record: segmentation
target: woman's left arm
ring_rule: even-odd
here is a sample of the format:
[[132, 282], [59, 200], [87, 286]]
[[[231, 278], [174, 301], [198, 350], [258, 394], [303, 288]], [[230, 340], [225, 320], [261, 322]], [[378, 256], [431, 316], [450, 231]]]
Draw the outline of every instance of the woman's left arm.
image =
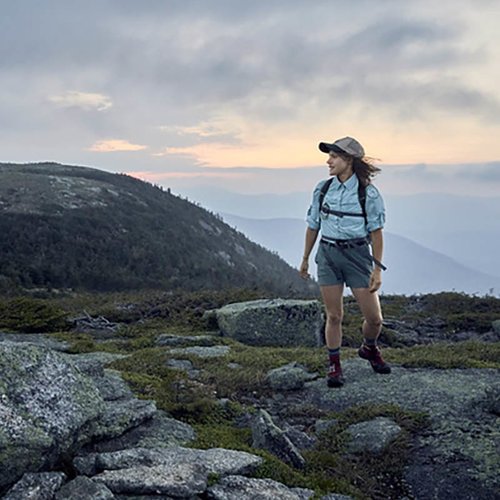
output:
[[[371, 232], [370, 234], [372, 246], [372, 252], [373, 256], [378, 262], [382, 262], [383, 252], [383, 232], [382, 227], [376, 230]], [[382, 281], [381, 272], [381, 268], [375, 264], [370, 279], [369, 290], [373, 293], [377, 291], [381, 287]]]

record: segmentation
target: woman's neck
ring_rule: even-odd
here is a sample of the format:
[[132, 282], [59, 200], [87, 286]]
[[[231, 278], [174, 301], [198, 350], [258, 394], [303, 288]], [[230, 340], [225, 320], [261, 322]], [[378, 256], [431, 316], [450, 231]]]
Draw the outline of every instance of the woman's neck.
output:
[[338, 180], [342, 183], [346, 182], [349, 178], [351, 178], [354, 173], [355, 172], [352, 171], [344, 173], [338, 175]]

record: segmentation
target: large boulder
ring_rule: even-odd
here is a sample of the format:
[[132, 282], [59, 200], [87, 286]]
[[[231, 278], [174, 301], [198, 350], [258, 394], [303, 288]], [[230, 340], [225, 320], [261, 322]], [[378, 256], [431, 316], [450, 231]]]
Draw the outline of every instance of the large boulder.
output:
[[273, 299], [271, 300], [260, 300], [230, 304], [216, 310], [216, 316], [219, 328], [224, 335], [235, 339], [245, 344], [259, 346], [316, 346], [321, 344], [323, 317], [323, 311], [320, 302], [316, 300], [295, 300]]
[[93, 382], [61, 354], [46, 348], [26, 343], [22, 344], [6, 341], [0, 343], [0, 488], [15, 482], [26, 472], [35, 472], [48, 469], [57, 463], [60, 459], [76, 451], [81, 445], [81, 430], [91, 428], [104, 407], [103, 399]]

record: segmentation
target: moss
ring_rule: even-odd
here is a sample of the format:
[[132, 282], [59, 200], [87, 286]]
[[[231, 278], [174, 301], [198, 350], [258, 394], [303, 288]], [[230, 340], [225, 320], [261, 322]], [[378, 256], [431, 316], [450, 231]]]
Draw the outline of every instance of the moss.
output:
[[[264, 395], [269, 393], [269, 388], [266, 382], [266, 376], [269, 370], [294, 362], [304, 365], [311, 372], [323, 371], [326, 359], [324, 348], [292, 348], [258, 347], [246, 346], [231, 340], [221, 340], [221, 342], [231, 347], [230, 352], [222, 358], [202, 358], [192, 355], [182, 355], [182, 358], [189, 359], [196, 368], [204, 370], [199, 379], [204, 383], [212, 385], [218, 397], [226, 397], [231, 398], [246, 394]], [[229, 363], [235, 363], [239, 367], [231, 368]]]
[[[307, 465], [306, 473], [310, 476], [316, 477], [319, 485], [324, 478], [333, 478], [347, 482], [357, 498], [400, 498], [410, 493], [403, 479], [404, 467], [407, 462], [412, 435], [428, 426], [428, 420], [425, 414], [406, 411], [395, 405], [352, 406], [343, 412], [333, 413], [329, 417], [337, 419], [337, 424], [319, 435], [318, 443], [312, 450], [303, 452]], [[358, 455], [352, 455], [346, 454], [346, 446], [350, 438], [346, 430], [350, 425], [377, 417], [384, 416], [394, 419], [403, 429], [402, 435], [392, 442], [383, 454], [377, 455], [366, 453]]]
[[60, 332], [50, 335], [57, 340], [68, 342], [69, 344], [68, 352], [74, 354], [93, 352], [97, 350], [97, 346], [94, 340], [90, 334], [81, 334], [66, 332]]
[[26, 297], [21, 297], [10, 299], [4, 302], [0, 302], [0, 328], [29, 333], [47, 332], [61, 330], [65, 330], [69, 328], [69, 323], [67, 320], [67, 313], [57, 306], [45, 300]]
[[445, 369], [456, 368], [500, 368], [500, 343], [487, 343], [471, 341], [451, 344], [437, 344], [417, 346], [405, 349], [384, 349], [384, 355], [388, 361], [400, 364], [406, 367], [428, 367]]

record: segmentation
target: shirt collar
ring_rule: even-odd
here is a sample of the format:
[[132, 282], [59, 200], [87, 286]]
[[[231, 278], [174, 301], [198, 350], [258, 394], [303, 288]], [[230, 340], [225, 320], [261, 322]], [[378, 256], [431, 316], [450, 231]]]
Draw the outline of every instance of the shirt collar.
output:
[[358, 185], [358, 180], [356, 174], [353, 173], [353, 174], [348, 180], [343, 183], [339, 181], [339, 179], [335, 176], [332, 182], [333, 185], [335, 189], [341, 189], [339, 188], [344, 187], [348, 190], [353, 190], [357, 189]]

